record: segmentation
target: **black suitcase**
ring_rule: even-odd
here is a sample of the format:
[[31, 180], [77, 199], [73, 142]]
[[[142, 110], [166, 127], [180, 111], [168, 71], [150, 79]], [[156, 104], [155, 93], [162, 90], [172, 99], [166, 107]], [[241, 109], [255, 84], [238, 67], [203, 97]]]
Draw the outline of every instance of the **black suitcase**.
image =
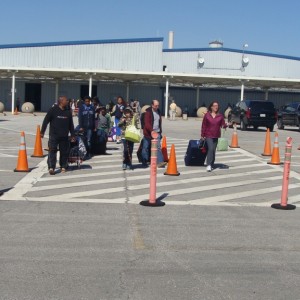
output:
[[[144, 138], [143, 138], [140, 143], [139, 147], [137, 151], [137, 157], [139, 162], [142, 163], [143, 161], [142, 151]], [[148, 154], [149, 160], [148, 162], [150, 162], [151, 158], [151, 143], [150, 146], [148, 150], [149, 150]]]
[[96, 132], [93, 132], [92, 138], [91, 141], [91, 153], [95, 155], [99, 155], [107, 153], [106, 152], [106, 145], [107, 141], [104, 141], [100, 139]]
[[185, 160], [185, 165], [188, 166], [203, 166], [206, 158], [207, 153], [205, 148], [204, 150], [199, 148], [199, 140], [190, 140], [188, 146], [184, 160]]

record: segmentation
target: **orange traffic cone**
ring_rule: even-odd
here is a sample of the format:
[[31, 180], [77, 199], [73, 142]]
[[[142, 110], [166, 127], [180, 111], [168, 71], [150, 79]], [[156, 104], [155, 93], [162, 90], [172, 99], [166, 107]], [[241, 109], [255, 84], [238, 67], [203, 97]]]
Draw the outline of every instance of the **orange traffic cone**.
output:
[[280, 160], [279, 147], [278, 138], [278, 134], [279, 133], [275, 132], [275, 139], [273, 149], [271, 160], [268, 164], [279, 165], [281, 164]]
[[270, 131], [268, 127], [266, 134], [265, 142], [264, 151], [262, 154], [262, 156], [272, 156], [271, 148], [271, 144]]
[[24, 131], [22, 131], [21, 134], [21, 138], [19, 150], [18, 156], [18, 160], [16, 169], [13, 170], [16, 172], [28, 172], [30, 171], [28, 167], [27, 154], [26, 150], [25, 135]]
[[168, 162], [169, 158], [168, 160], [167, 145], [166, 140], [166, 136], [163, 136], [161, 150], [163, 155], [164, 161], [164, 162]]
[[31, 156], [32, 157], [44, 157], [42, 147], [42, 141], [40, 133], [40, 126], [38, 125], [37, 127], [36, 136], [34, 152]]
[[232, 136], [231, 145], [228, 147], [233, 148], [240, 148], [238, 145], [238, 137], [236, 128], [236, 124], [235, 123], [234, 128], [233, 134]]
[[175, 147], [173, 143], [171, 147], [169, 162], [168, 163], [167, 171], [164, 174], [164, 175], [179, 176], [180, 174], [177, 169], [177, 165], [176, 158]]

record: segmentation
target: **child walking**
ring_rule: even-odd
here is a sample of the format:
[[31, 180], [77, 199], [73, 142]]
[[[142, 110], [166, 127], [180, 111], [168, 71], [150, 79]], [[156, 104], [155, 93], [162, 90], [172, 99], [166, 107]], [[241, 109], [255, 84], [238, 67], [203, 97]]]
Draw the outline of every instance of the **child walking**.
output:
[[[133, 142], [125, 139], [125, 132], [127, 127], [132, 124], [132, 120], [134, 115], [132, 109], [129, 107], [125, 107], [123, 115], [118, 124], [121, 130], [121, 137], [123, 145], [123, 160], [122, 169], [125, 170], [131, 170], [132, 168], [132, 156], [134, 144]], [[135, 126], [137, 127], [138, 122], [136, 117], [135, 120]]]

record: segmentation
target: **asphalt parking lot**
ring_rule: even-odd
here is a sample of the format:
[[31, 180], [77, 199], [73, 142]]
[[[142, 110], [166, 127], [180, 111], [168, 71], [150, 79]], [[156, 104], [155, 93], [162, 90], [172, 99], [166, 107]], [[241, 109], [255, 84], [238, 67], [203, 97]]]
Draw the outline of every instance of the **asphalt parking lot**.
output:
[[[181, 174], [177, 178], [163, 175], [164, 170], [158, 171], [157, 196], [163, 196], [164, 207], [151, 208], [140, 206], [138, 202], [147, 197], [149, 185], [149, 169], [144, 170], [137, 167], [131, 172], [121, 171], [120, 149], [114, 144], [109, 144], [110, 157], [94, 157], [80, 170], [74, 168], [69, 172], [50, 177], [47, 173], [45, 158], [32, 158], [35, 138], [36, 126], [42, 122], [43, 114], [0, 117], [1, 147], [0, 153], [1, 173], [0, 188], [5, 193], [0, 199], [0, 266], [0, 299], [300, 299], [300, 236], [299, 231], [300, 151], [296, 149], [300, 143], [298, 130], [292, 128], [278, 131], [279, 139], [280, 157], [283, 163], [285, 141], [288, 136], [293, 137], [293, 143], [289, 199], [298, 208], [291, 211], [270, 209], [270, 204], [280, 202], [283, 165], [271, 166], [266, 163], [270, 158], [262, 157], [266, 132], [264, 128], [257, 130], [237, 131], [240, 148], [218, 153], [216, 162], [229, 168], [219, 168], [208, 174], [203, 167], [198, 168], [184, 167], [183, 159], [188, 140], [199, 138], [201, 121], [191, 118], [187, 120], [163, 121], [163, 129], [168, 141], [168, 148], [172, 142], [176, 146], [177, 167]], [[21, 130], [25, 131], [29, 167], [33, 169], [30, 173], [15, 173]], [[226, 136], [230, 139], [234, 129], [227, 129]]]

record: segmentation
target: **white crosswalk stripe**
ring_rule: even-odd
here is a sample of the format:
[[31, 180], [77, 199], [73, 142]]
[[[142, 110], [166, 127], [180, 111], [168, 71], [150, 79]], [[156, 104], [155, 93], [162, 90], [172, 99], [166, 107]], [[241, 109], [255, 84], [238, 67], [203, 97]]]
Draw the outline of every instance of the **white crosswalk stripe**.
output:
[[[157, 169], [157, 197], [162, 198], [167, 204], [178, 205], [207, 205], [240, 206], [267, 206], [280, 200], [283, 172], [282, 166], [268, 165], [266, 158], [258, 157], [240, 148], [217, 153], [216, 162], [217, 168], [210, 173], [206, 172], [206, 167], [188, 167], [184, 165], [184, 158], [188, 142], [187, 140], [169, 138], [168, 146], [175, 145], [177, 168], [181, 176], [172, 176], [164, 175], [165, 169]], [[135, 204], [148, 199], [149, 195], [150, 168], [141, 168], [135, 155], [137, 147], [135, 147], [133, 162], [135, 169], [123, 171], [121, 167], [121, 146], [116, 150], [109, 150], [112, 156], [96, 156], [89, 160], [84, 162], [81, 169], [73, 167], [67, 173], [54, 176], [48, 176], [46, 160], [42, 161], [37, 168], [23, 178], [13, 189], [2, 196], [1, 200], [18, 200], [66, 202], [117, 203], [126, 203]], [[289, 203], [299, 201], [297, 196], [300, 191], [300, 177], [298, 173], [291, 171], [289, 190]]]

